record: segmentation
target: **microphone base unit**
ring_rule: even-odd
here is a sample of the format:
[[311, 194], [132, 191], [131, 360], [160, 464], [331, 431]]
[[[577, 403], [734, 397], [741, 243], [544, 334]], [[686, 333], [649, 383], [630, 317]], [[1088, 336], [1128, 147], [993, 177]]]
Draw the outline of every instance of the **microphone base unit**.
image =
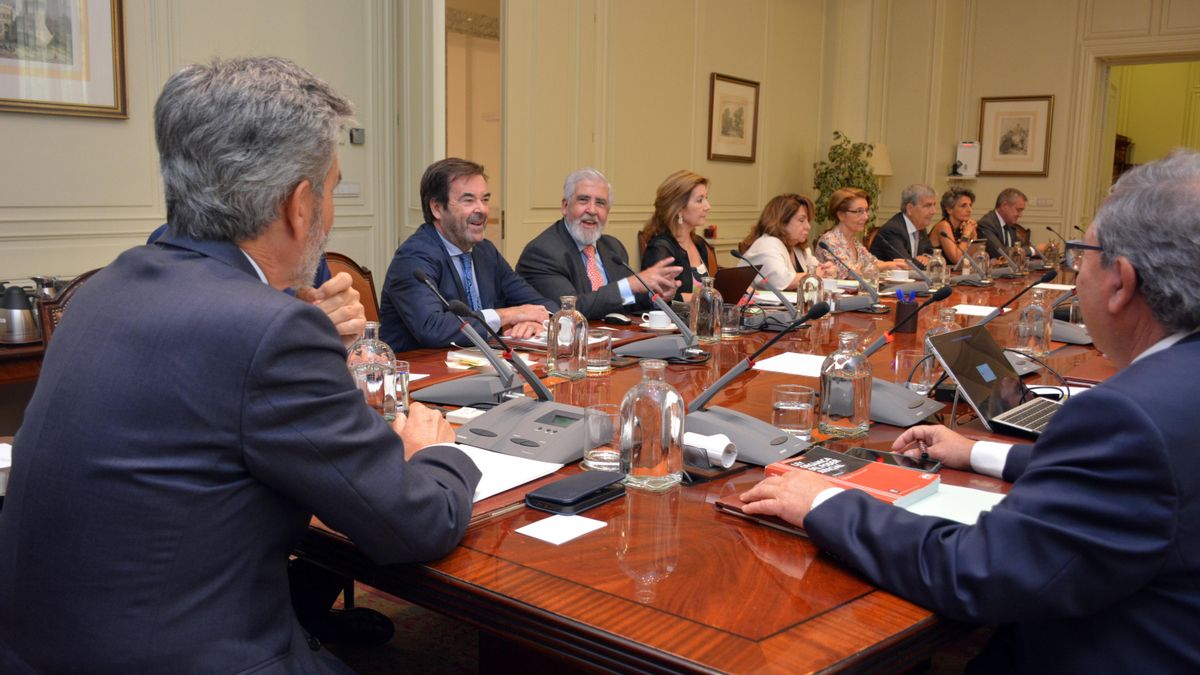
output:
[[503, 402], [508, 394], [522, 394], [524, 386], [516, 377], [514, 384], [507, 384], [496, 374], [477, 374], [444, 382], [433, 384], [411, 392], [410, 398], [419, 402], [458, 406], [473, 406], [479, 404], [494, 404]]
[[628, 357], [656, 359], [687, 358], [686, 350], [691, 346], [682, 336], [660, 336], [641, 340], [617, 347], [612, 351], [615, 355]]
[[876, 306], [872, 298], [868, 296], [861, 296], [841, 297], [837, 298], [834, 302], [834, 306], [831, 313], [840, 313], [853, 311], [877, 314], [881, 314], [888, 313], [888, 308], [882, 305]]
[[740, 412], [720, 407], [712, 407], [688, 413], [685, 418], [685, 431], [707, 435], [726, 434], [738, 449], [736, 459], [745, 463], [762, 466], [794, 456], [804, 451], [812, 444], [808, 441], [802, 441], [763, 421]]
[[901, 284], [888, 289], [891, 292], [899, 291], [906, 294], [912, 293], [918, 296], [926, 297], [930, 295], [930, 289], [928, 284], [922, 281], [914, 281]]
[[582, 459], [585, 436], [584, 410], [580, 407], [552, 401], [540, 401], [526, 397], [507, 400], [460, 427], [456, 431], [456, 442], [481, 448], [502, 454], [558, 464], [573, 462]]
[[957, 285], [961, 285], [979, 287], [986, 287], [995, 284], [991, 279], [983, 279], [977, 274], [969, 274], [952, 277], [947, 282], [950, 286]]
[[906, 385], [873, 377], [870, 412], [870, 420], [899, 427], [910, 427], [922, 422], [943, 408], [944, 404], [908, 389]]
[[[767, 313], [764, 320], [759, 330], [770, 332], [779, 332], [785, 330], [794, 321], [799, 317], [799, 312], [794, 316], [786, 311], [772, 311]], [[797, 327], [798, 329], [809, 327], [809, 324], [805, 323]]]
[[1086, 326], [1082, 324], [1075, 324], [1059, 319], [1054, 319], [1052, 337], [1053, 340], [1070, 344], [1081, 345], [1085, 345], [1092, 344], [1092, 340]]

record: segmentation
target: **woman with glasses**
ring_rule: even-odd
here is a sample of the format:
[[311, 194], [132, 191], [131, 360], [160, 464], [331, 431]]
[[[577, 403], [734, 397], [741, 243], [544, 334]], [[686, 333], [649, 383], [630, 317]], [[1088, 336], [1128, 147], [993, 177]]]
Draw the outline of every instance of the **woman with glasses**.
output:
[[[836, 257], [860, 272], [871, 267], [881, 272], [892, 269], [908, 269], [903, 260], [884, 262], [877, 260], [859, 240], [868, 220], [870, 212], [870, 202], [866, 192], [857, 188], [843, 188], [834, 192], [830, 199], [828, 210], [831, 219], [836, 221], [836, 225], [820, 237], [819, 241], [828, 246]], [[819, 246], [816, 252], [819, 261], [834, 261], [834, 256]], [[842, 279], [854, 278], [847, 269], [838, 264], [836, 277]]]
[[977, 237], [977, 225], [975, 220], [971, 218], [975, 196], [971, 190], [961, 187], [952, 187], [941, 196], [942, 220], [935, 224], [931, 230], [930, 237], [933, 247], [941, 249], [948, 264], [956, 265], [965, 253], [970, 242]]
[[[812, 252], [809, 239], [815, 207], [809, 198], [795, 194], [783, 194], [772, 198], [764, 208], [758, 221], [740, 247], [749, 263], [761, 266], [761, 270], [771, 285], [782, 290], [795, 290], [806, 273], [821, 277], [833, 278], [836, 274], [836, 265], [831, 262], [819, 263]], [[765, 288], [760, 277], [754, 282], [757, 287]]]

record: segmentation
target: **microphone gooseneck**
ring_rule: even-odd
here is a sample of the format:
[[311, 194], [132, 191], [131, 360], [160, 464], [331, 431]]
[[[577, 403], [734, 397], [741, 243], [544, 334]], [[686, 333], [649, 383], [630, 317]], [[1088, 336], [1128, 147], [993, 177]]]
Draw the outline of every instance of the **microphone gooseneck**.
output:
[[1052, 234], [1060, 240], [1065, 244], [1069, 242], [1053, 228], [1049, 226], [1046, 226], [1046, 230]]
[[649, 291], [652, 303], [667, 315], [679, 329], [684, 340], [687, 345], [696, 345], [696, 340], [688, 325], [678, 316], [662, 296], [653, 290], [628, 263], [619, 256], [614, 254], [610, 257], [610, 261], [617, 265], [626, 269]]
[[1057, 276], [1057, 270], [1051, 269], [1045, 272], [1038, 280], [1028, 285], [1004, 303], [995, 309], [988, 315], [981, 320], [978, 325], [985, 325], [1000, 315], [1006, 307], [1014, 302], [1037, 285], [1050, 282]]
[[757, 276], [761, 277], [767, 290], [771, 291], [786, 309], [790, 317], [795, 318], [798, 313], [793, 304], [783, 295], [782, 291], [772, 284], [765, 274], [761, 271], [761, 266], [754, 264], [739, 251], [733, 248], [729, 253], [737, 259], [745, 262], [756, 272]]
[[879, 304], [879, 299], [878, 292], [867, 283], [860, 274], [834, 253], [832, 249], [827, 242], [822, 241], [818, 241], [818, 246], [824, 250], [839, 264], [850, 273], [860, 286], [860, 287], [868, 292], [872, 300], [872, 304]]
[[450, 311], [464, 320], [464, 326], [466, 318], [473, 318], [482, 322], [488, 332], [503, 348], [505, 358], [514, 366], [517, 371], [533, 390], [540, 401], [548, 401], [553, 400], [553, 396], [543, 382], [533, 374], [524, 360], [517, 356], [508, 344], [484, 319], [480, 313], [474, 310], [458, 299], [449, 302], [447, 306]]
[[901, 327], [910, 322], [914, 321], [919, 312], [929, 305], [944, 300], [952, 294], [952, 289], [948, 286], [944, 286], [935, 292], [921, 304], [917, 306], [915, 310], [883, 334], [864, 350], [864, 357], [868, 357], [893, 340], [895, 334]]

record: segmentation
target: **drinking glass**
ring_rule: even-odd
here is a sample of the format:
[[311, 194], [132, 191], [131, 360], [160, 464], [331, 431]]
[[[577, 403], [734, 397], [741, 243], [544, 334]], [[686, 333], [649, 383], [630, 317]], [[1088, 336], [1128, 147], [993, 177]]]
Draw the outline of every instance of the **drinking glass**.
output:
[[612, 335], [611, 331], [599, 329], [588, 330], [587, 338], [586, 361], [586, 373], [589, 377], [605, 375], [611, 372], [611, 355]]
[[933, 369], [932, 365], [933, 357], [926, 354], [923, 349], [905, 349], [896, 351], [894, 363], [895, 381], [899, 383], [905, 383], [908, 388], [918, 394], [925, 395], [931, 390], [933, 383]]
[[620, 470], [620, 445], [621, 423], [620, 406], [613, 404], [596, 404], [585, 407], [584, 429], [585, 433], [582, 468], [591, 470], [616, 472]]
[[406, 361], [396, 361], [394, 373], [393, 375], [396, 406], [396, 412], [407, 415], [409, 411], [409, 396], [410, 364]]
[[814, 422], [815, 391], [807, 386], [792, 384], [781, 384], [773, 387], [773, 425], [802, 441], [811, 441]]
[[741, 333], [742, 308], [734, 304], [727, 304], [722, 307], [721, 322], [721, 340], [733, 340], [739, 338]]

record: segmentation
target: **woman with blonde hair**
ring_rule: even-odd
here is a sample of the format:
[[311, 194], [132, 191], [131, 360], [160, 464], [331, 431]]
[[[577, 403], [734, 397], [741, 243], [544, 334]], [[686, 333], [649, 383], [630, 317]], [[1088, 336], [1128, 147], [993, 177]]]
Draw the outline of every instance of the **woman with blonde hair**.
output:
[[[752, 263], [761, 267], [761, 271], [772, 286], [782, 290], [795, 290], [806, 272], [821, 277], [834, 277], [837, 271], [833, 262], [820, 263], [813, 255], [809, 240], [815, 207], [809, 198], [795, 194], [782, 194], [771, 199], [764, 208], [758, 221], [741, 245], [744, 256], [743, 265]], [[754, 284], [762, 289], [766, 287], [762, 277], [756, 277]]]
[[[821, 236], [818, 241], [825, 243], [841, 261], [860, 272], [868, 267], [874, 266], [879, 271], [908, 268], [903, 260], [883, 262], [874, 257], [859, 240], [870, 214], [870, 199], [866, 192], [857, 188], [843, 188], [834, 192], [829, 201], [828, 212], [831, 219], [837, 224]], [[819, 246], [816, 255], [819, 260], [833, 262], [835, 258]], [[839, 265], [837, 271], [838, 278], [845, 279], [853, 278], [850, 272]]]
[[666, 258], [672, 258], [685, 269], [678, 278], [680, 285], [678, 291], [682, 300], [689, 300], [693, 289], [699, 287], [702, 276], [714, 276], [718, 268], [714, 249], [695, 232], [704, 226], [711, 206], [708, 201], [708, 179], [685, 169], [670, 174], [657, 189], [653, 213], [642, 230], [642, 237], [648, 240], [640, 266], [645, 269]]

